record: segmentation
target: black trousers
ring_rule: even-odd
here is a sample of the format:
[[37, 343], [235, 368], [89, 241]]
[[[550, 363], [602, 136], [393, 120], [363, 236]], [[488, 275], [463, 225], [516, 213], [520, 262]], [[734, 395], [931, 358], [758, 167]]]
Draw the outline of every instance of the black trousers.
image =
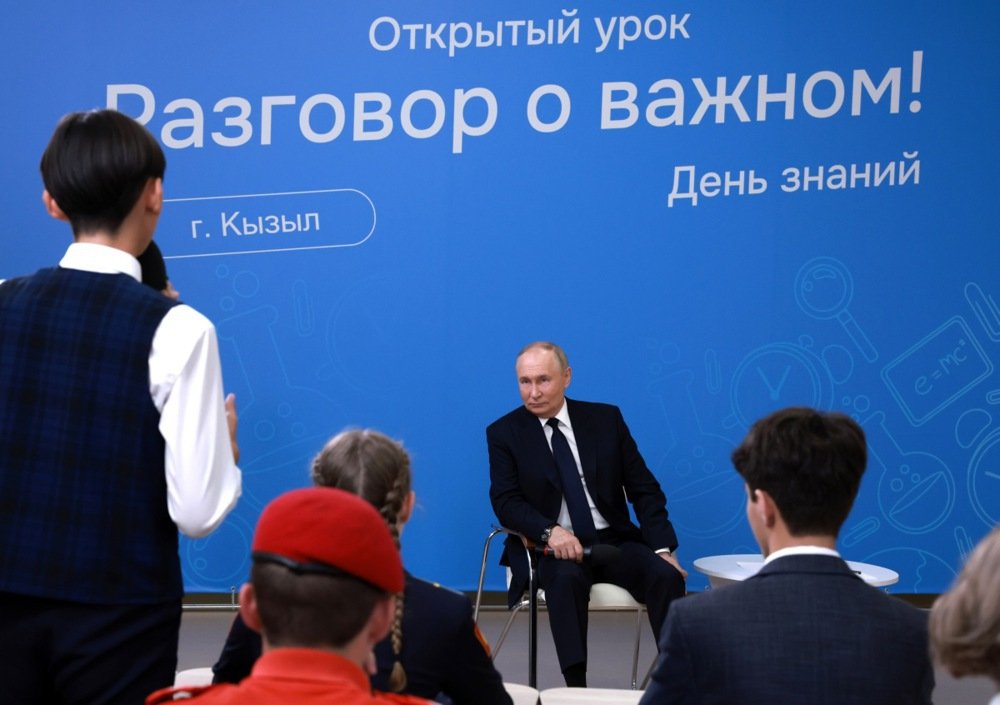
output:
[[155, 690], [172, 685], [176, 669], [181, 601], [148, 605], [95, 605], [4, 593], [0, 593], [0, 678], [4, 702], [26, 705], [142, 705], [146, 696]]
[[626, 589], [636, 600], [645, 604], [655, 640], [659, 644], [659, 636], [671, 600], [685, 595], [685, 582], [680, 572], [643, 543], [631, 541], [618, 541], [604, 532], [599, 532], [598, 542], [618, 545], [621, 555], [610, 564], [596, 568], [586, 559], [581, 563], [545, 556], [538, 561], [538, 584], [544, 591], [552, 633], [561, 670], [587, 662], [587, 637], [589, 591], [594, 582], [612, 583]]

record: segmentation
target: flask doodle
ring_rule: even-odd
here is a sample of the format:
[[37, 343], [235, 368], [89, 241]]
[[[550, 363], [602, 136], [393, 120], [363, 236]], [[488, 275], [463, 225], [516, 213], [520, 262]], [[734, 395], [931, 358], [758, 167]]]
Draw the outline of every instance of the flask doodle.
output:
[[879, 550], [863, 558], [863, 561], [887, 567], [899, 573], [900, 581], [894, 587], [894, 591], [902, 593], [939, 593], [944, 587], [952, 583], [956, 575], [955, 569], [939, 556], [926, 550], [908, 547], [898, 547]]
[[903, 451], [885, 426], [886, 416], [879, 410], [863, 422], [871, 455], [882, 467], [878, 485], [878, 502], [884, 517], [897, 529], [908, 534], [919, 534], [929, 532], [942, 524], [952, 511], [956, 498], [955, 481], [949, 468], [939, 457], [923, 451]]

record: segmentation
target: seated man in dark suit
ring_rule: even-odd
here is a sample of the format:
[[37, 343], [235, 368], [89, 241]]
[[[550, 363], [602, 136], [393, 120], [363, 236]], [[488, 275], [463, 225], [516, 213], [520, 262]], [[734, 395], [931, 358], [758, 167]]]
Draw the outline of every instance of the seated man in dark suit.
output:
[[[539, 585], [545, 592], [549, 618], [561, 670], [568, 686], [586, 687], [587, 637], [587, 609], [590, 587], [595, 582], [609, 582], [626, 588], [635, 598], [646, 605], [654, 633], [658, 635], [671, 600], [684, 594], [684, 572], [674, 554], [678, 542], [666, 510], [666, 499], [655, 477], [647, 468], [617, 406], [567, 400], [564, 394], [572, 375], [564, 351], [552, 343], [538, 342], [526, 346], [517, 357], [516, 370], [523, 405], [487, 427], [493, 509], [502, 525], [548, 547], [538, 566]], [[517, 537], [509, 537], [503, 563], [511, 565], [513, 576], [509, 597], [515, 601], [523, 594], [527, 580], [527, 562]], [[619, 547], [619, 557], [599, 566], [584, 559], [584, 548], [600, 543]], [[625, 498], [631, 502], [640, 526], [631, 521]]]
[[854, 502], [866, 464], [867, 451], [863, 430], [846, 415], [789, 407], [757, 422], [731, 458], [746, 484], [748, 521], [766, 559], [759, 573], [745, 581], [680, 600], [671, 605], [661, 639], [659, 659], [641, 705], [676, 703], [768, 703], [822, 705], [913, 705], [931, 702], [934, 679], [928, 652], [927, 619], [919, 610], [864, 583], [835, 552], [837, 536]]

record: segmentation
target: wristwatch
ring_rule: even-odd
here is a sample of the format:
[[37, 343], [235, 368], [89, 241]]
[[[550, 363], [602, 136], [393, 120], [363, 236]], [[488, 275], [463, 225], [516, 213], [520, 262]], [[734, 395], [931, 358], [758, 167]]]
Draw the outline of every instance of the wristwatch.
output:
[[551, 536], [552, 532], [556, 525], [552, 525], [543, 530], [540, 536], [541, 542], [547, 544]]

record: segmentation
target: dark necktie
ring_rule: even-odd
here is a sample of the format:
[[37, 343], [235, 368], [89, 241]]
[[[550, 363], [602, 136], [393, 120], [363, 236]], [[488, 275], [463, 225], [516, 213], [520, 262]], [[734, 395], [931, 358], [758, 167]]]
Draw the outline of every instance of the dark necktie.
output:
[[582, 544], [589, 545], [593, 543], [596, 537], [596, 529], [584, 489], [583, 482], [567, 440], [559, 428], [559, 420], [553, 417], [546, 422], [552, 429], [551, 446], [556, 465], [559, 471], [564, 496], [575, 534]]

